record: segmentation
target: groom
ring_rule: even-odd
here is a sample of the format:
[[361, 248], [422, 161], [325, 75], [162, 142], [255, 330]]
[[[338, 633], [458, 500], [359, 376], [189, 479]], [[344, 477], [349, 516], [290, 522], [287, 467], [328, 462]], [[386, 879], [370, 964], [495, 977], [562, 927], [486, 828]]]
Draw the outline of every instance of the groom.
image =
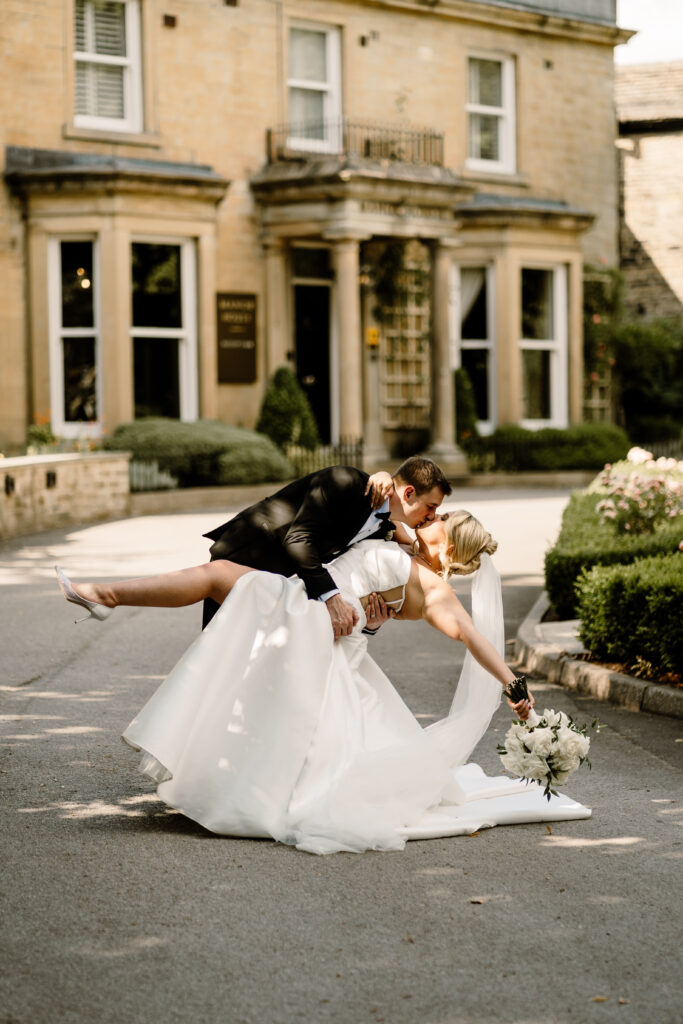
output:
[[[355, 609], [342, 599], [332, 578], [323, 565], [360, 540], [385, 537], [392, 529], [391, 521], [415, 527], [432, 520], [444, 497], [451, 493], [451, 487], [442, 470], [430, 459], [414, 456], [402, 463], [393, 477], [393, 492], [380, 509], [373, 512], [370, 495], [366, 493], [369, 476], [357, 468], [342, 466], [330, 467], [294, 481], [276, 493], [242, 511], [233, 519], [205, 535], [214, 541], [211, 547], [211, 560], [226, 559], [257, 569], [289, 576], [296, 574], [303, 580], [309, 598], [325, 601], [336, 638], [350, 634], [358, 618]], [[209, 623], [219, 606], [209, 599], [204, 602], [204, 627]]]

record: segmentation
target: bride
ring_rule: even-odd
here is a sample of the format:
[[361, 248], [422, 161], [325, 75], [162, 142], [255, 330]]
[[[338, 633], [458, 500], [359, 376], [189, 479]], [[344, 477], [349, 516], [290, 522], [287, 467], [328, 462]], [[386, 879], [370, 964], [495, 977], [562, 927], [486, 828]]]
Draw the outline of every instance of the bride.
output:
[[[503, 623], [500, 579], [490, 557], [498, 545], [475, 518], [463, 511], [443, 515], [417, 529], [414, 545], [372, 540], [354, 545], [328, 567], [343, 597], [358, 610], [359, 620], [351, 635], [334, 641], [325, 605], [308, 599], [302, 582], [222, 560], [160, 576], [109, 584], [74, 584], [58, 569], [63, 595], [101, 620], [119, 605], [178, 607], [212, 597], [221, 607], [207, 629], [198, 637], [124, 733], [123, 740], [143, 753], [141, 770], [156, 782], [160, 799], [213, 832], [233, 836], [270, 837], [313, 853], [401, 849], [408, 839], [464, 834], [494, 824], [587, 817], [591, 811], [560, 794], [547, 803], [540, 788], [505, 778], [490, 778], [466, 760], [486, 729], [506, 686], [516, 677], [503, 661]], [[468, 650], [449, 716], [423, 729], [367, 651], [366, 610], [377, 594], [399, 621], [423, 619]], [[473, 574], [471, 619], [446, 580], [450, 574]], [[511, 706], [522, 719], [527, 717], [531, 704], [527, 700]]]

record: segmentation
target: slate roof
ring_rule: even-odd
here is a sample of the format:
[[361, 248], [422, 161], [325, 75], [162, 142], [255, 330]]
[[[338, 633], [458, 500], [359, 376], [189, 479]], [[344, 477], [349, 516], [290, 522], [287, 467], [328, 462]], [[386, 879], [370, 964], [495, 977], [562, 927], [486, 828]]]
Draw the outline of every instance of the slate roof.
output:
[[660, 122], [683, 119], [683, 61], [619, 66], [615, 68], [615, 96], [618, 120], [620, 124], [629, 123], [634, 124]]

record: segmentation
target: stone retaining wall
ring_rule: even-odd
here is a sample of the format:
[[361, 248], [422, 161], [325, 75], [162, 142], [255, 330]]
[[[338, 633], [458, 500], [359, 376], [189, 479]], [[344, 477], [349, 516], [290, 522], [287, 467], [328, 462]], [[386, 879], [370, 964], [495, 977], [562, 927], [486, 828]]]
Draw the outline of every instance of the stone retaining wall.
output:
[[127, 515], [130, 511], [129, 453], [98, 453], [43, 455], [0, 459], [0, 540], [14, 536], [47, 530], [62, 526]]

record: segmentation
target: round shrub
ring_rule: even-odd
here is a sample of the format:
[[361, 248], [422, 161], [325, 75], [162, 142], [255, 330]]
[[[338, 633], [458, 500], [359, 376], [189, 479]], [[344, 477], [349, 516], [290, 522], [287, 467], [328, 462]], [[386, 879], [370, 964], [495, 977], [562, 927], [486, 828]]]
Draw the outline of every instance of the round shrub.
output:
[[218, 477], [216, 483], [222, 485], [251, 484], [292, 479], [295, 474], [293, 468], [285, 456], [268, 441], [268, 448], [249, 445], [244, 448], [234, 448], [219, 455], [218, 460]]
[[318, 428], [308, 400], [293, 373], [286, 367], [280, 367], [275, 372], [271, 381], [266, 389], [256, 430], [266, 435], [283, 451], [290, 444], [313, 450], [319, 443]]
[[[239, 484], [283, 480], [294, 475], [292, 468], [269, 439], [250, 430], [211, 420], [201, 420], [187, 423], [172, 419], [150, 417], [123, 424], [116, 429], [108, 445], [110, 449], [131, 451], [135, 460], [143, 462], [156, 462], [161, 470], [165, 470], [177, 478], [181, 487], [215, 485], [219, 483]], [[252, 462], [261, 475], [255, 480], [255, 470], [249, 469], [248, 479], [241, 479], [236, 465], [232, 479], [226, 479], [227, 470], [221, 468], [220, 457], [233, 452], [239, 453], [242, 465]]]

